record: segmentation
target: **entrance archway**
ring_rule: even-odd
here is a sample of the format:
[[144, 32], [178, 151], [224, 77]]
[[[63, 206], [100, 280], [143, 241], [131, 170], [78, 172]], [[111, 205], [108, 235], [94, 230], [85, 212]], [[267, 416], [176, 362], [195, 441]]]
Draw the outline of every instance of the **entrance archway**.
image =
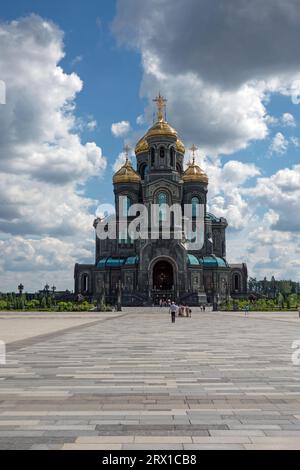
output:
[[169, 291], [173, 289], [174, 283], [174, 277], [173, 268], [170, 262], [162, 260], [157, 262], [154, 266], [153, 271], [153, 286], [155, 290], [165, 291]]

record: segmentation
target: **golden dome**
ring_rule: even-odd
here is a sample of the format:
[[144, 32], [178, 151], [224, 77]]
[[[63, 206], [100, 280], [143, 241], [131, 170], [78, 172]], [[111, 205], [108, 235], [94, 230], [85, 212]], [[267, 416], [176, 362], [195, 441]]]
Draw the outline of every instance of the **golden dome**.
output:
[[177, 133], [167, 122], [162, 119], [158, 121], [146, 132], [145, 138], [153, 137], [158, 136], [164, 136], [177, 137]]
[[175, 129], [171, 127], [165, 119], [165, 116], [163, 111], [165, 106], [166, 100], [159, 94], [154, 100], [157, 104], [158, 110], [157, 117], [157, 121], [153, 125], [146, 133], [137, 143], [135, 149], [135, 153], [137, 154], [149, 151], [148, 138], [154, 137], [158, 137], [163, 136], [176, 138], [176, 150], [181, 153], [185, 153], [185, 148], [183, 143], [178, 137], [177, 133]]
[[199, 166], [195, 164], [195, 161], [193, 157], [193, 161], [189, 163], [187, 168], [183, 174], [182, 178], [184, 182], [191, 182], [195, 181], [204, 183], [208, 184], [208, 178], [206, 174]]
[[130, 182], [135, 183], [139, 183], [141, 179], [139, 174], [134, 170], [128, 158], [126, 158], [126, 160], [122, 167], [114, 174], [113, 179], [113, 183], [125, 183]]

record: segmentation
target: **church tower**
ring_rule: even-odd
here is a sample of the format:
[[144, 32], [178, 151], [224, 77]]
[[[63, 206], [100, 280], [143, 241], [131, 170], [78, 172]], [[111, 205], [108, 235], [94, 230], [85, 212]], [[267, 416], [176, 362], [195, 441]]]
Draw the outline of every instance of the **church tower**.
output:
[[[118, 222], [125, 220], [129, 224], [136, 216], [128, 216], [128, 210], [135, 203], [143, 204], [148, 210], [148, 236], [135, 240], [131, 240], [123, 223], [118, 224], [116, 238], [101, 240], [96, 238], [96, 256], [95, 265], [75, 265], [75, 291], [96, 296], [101, 292], [109, 303], [115, 303], [121, 294], [123, 305], [141, 305], [157, 303], [162, 299], [173, 299], [178, 302], [196, 305], [208, 302], [215, 303], [228, 297], [235, 289], [239, 295], [246, 290], [247, 274], [246, 265], [234, 265], [234, 274], [226, 260], [226, 245], [225, 232], [227, 225], [226, 219], [216, 217], [207, 211], [208, 176], [196, 163], [196, 145], [191, 146], [191, 158], [185, 170], [184, 165], [185, 147], [177, 132], [166, 120], [166, 99], [159, 94], [154, 100], [157, 110], [155, 122], [137, 143], [135, 148], [136, 162], [135, 170], [128, 156], [129, 148], [125, 147], [125, 162], [113, 177], [116, 212], [116, 218]], [[161, 231], [161, 224], [167, 216], [165, 207], [174, 205], [181, 206], [184, 218], [184, 205], [190, 205], [192, 220], [196, 218], [202, 208], [204, 221], [203, 244], [197, 249], [190, 250], [185, 234], [182, 230], [183, 220], [172, 219], [168, 238], [164, 237]], [[159, 226], [155, 237], [152, 236], [153, 222], [151, 218], [151, 209], [155, 204], [159, 209]], [[122, 196], [123, 206], [119, 207], [119, 197]], [[93, 226], [97, 227], [98, 219]]]

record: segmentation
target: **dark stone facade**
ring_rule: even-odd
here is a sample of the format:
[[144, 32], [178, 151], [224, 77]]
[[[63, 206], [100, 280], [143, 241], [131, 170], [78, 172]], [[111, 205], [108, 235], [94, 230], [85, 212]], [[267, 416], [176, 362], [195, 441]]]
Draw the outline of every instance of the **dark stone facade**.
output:
[[[136, 146], [137, 171], [133, 170], [128, 160], [114, 177], [114, 189], [117, 219], [121, 216], [118, 211], [118, 196], [127, 196], [130, 204], [143, 202], [149, 209], [153, 203], [158, 203], [161, 199], [169, 205], [176, 203], [183, 204], [203, 204], [205, 225], [203, 246], [200, 250], [188, 252], [184, 240], [173, 239], [139, 240], [122, 239], [120, 235], [116, 240], [96, 238], [96, 255], [95, 264], [91, 265], [75, 264], [75, 293], [86, 295], [96, 298], [105, 297], [106, 302], [116, 303], [118, 291], [122, 298], [122, 305], [139, 305], [156, 303], [162, 298], [171, 298], [192, 305], [217, 302], [227, 298], [245, 295], [247, 291], [247, 268], [245, 264], [229, 265], [226, 260], [226, 233], [227, 221], [223, 218], [218, 218], [206, 211], [207, 203], [208, 179], [204, 172], [194, 162], [189, 164], [187, 170], [183, 171], [184, 146], [174, 131], [159, 114], [158, 120]], [[95, 220], [95, 228], [99, 221]]]

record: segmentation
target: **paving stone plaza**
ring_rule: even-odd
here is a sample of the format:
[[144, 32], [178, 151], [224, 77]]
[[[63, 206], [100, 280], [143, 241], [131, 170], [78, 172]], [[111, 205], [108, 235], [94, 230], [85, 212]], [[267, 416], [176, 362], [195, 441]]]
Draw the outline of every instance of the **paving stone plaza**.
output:
[[292, 363], [292, 343], [300, 338], [300, 320], [295, 313], [250, 313], [248, 318], [241, 313], [202, 312], [194, 308], [192, 318], [177, 318], [175, 324], [171, 324], [167, 310], [155, 308], [136, 308], [117, 313], [96, 314], [10, 313], [0, 315], [0, 339], [7, 342], [7, 365], [0, 365], [0, 449], [300, 449], [300, 367]]

